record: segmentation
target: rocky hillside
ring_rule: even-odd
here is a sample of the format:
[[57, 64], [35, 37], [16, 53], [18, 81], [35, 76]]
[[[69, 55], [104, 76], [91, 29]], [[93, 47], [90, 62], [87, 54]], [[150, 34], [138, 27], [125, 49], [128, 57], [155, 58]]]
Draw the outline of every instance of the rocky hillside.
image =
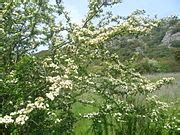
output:
[[166, 33], [162, 41], [163, 44], [168, 46], [169, 47], [173, 45], [173, 43], [176, 43], [174, 42], [179, 43], [180, 43], [180, 22], [177, 23], [177, 24], [172, 27], [170, 27], [168, 31]]

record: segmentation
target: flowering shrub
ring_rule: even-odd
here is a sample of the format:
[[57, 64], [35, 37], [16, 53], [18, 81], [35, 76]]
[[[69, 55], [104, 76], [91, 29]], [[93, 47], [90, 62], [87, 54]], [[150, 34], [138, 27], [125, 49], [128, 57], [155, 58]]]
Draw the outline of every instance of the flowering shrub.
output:
[[[164, 78], [156, 82], [152, 82], [134, 71], [134, 69], [124, 65], [120, 61], [118, 55], [109, 52], [107, 48], [104, 44], [110, 42], [113, 37], [121, 35], [147, 34], [151, 29], [157, 25], [156, 20], [144, 19], [139, 12], [134, 13], [121, 23], [114, 26], [103, 24], [103, 26], [96, 26], [90, 21], [96, 16], [102, 14], [99, 11], [103, 4], [97, 1], [94, 1], [89, 3], [89, 11], [82, 27], [71, 22], [69, 17], [63, 6], [59, 4], [52, 9], [46, 11], [56, 13], [63, 14], [67, 22], [66, 27], [62, 24], [58, 25], [54, 22], [50, 22], [50, 32], [46, 40], [50, 45], [51, 54], [45, 58], [37, 58], [26, 53], [18, 57], [21, 57], [11, 65], [4, 63], [3, 70], [3, 74], [1, 90], [2, 110], [1, 108], [0, 125], [3, 133], [26, 134], [31, 134], [35, 133], [40, 134], [44, 133], [51, 134], [71, 134], [75, 133], [75, 124], [82, 120], [87, 119], [91, 121], [90, 133], [95, 134], [140, 134], [145, 133], [149, 134], [154, 133], [166, 133], [170, 132], [175, 133], [179, 130], [175, 124], [170, 129], [167, 120], [171, 118], [166, 111], [170, 104], [161, 102], [154, 97], [150, 97], [149, 94], [160, 89], [161, 86], [172, 82], [174, 78]], [[76, 104], [88, 105], [96, 108], [97, 111], [85, 113], [75, 113], [72, 107]], [[90, 94], [90, 93], [99, 97], [99, 99], [86, 99], [82, 98], [84, 94]], [[5, 29], [9, 24], [3, 23], [4, 35], [9, 36]], [[68, 32], [66, 39], [61, 34], [63, 30]], [[13, 7], [5, 8], [7, 12]], [[5, 23], [6, 22], [5, 13], [3, 15]], [[14, 60], [12, 56], [10, 62]], [[94, 69], [99, 66], [98, 70]], [[5, 50], [9, 51], [6, 47]]]
[[161, 65], [157, 62], [159, 61], [153, 60], [155, 59], [143, 58], [136, 67], [137, 71], [141, 72], [142, 73], [150, 73], [157, 72], [161, 72]]

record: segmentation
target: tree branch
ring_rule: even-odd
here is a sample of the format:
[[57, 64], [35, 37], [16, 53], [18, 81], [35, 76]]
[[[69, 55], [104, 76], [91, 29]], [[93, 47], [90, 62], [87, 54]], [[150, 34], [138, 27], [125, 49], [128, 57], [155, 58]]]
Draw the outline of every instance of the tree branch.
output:
[[103, 7], [104, 3], [103, 3], [98, 7], [98, 11], [96, 11], [93, 15], [86, 19], [86, 20], [83, 26], [81, 27], [84, 28], [86, 27], [88, 22], [96, 15], [97, 15], [97, 14], [102, 7]]

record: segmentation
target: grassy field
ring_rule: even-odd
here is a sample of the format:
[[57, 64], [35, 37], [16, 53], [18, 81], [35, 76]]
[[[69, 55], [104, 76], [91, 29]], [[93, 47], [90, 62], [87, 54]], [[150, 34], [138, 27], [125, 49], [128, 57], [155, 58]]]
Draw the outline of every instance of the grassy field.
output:
[[[153, 81], [155, 81], [164, 77], [174, 77], [175, 79], [176, 80], [172, 84], [165, 86], [164, 86], [158, 91], [152, 94], [158, 95], [162, 101], [166, 101], [169, 102], [174, 101], [178, 101], [178, 97], [180, 100], [180, 73], [168, 73], [164, 74], [158, 73], [159, 74], [154, 74], [144, 75], [148, 78]], [[83, 120], [78, 121], [75, 126], [75, 134], [82, 135], [87, 134], [88, 129], [90, 129], [91, 122], [92, 121], [83, 119]], [[85, 105], [78, 103], [73, 105], [73, 111], [78, 115], [79, 113], [83, 114], [85, 113], [96, 112], [97, 110], [97, 108], [89, 105]], [[91, 100], [95, 99], [97, 102], [97, 104], [101, 102], [102, 101], [101, 97], [98, 97], [98, 96], [91, 93], [90, 93], [83, 95], [82, 99], [91, 99]], [[89, 134], [91, 134], [90, 132]], [[179, 105], [179, 102], [178, 103]]]

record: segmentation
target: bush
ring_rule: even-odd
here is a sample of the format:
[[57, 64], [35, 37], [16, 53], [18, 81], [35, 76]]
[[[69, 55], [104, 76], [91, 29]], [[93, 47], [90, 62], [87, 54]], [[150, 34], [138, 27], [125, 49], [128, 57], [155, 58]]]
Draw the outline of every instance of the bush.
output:
[[162, 45], [156, 45], [158, 46], [147, 47], [146, 52], [145, 53], [147, 57], [156, 59], [159, 58], [166, 58], [169, 57], [167, 58], [172, 57], [173, 59], [173, 54], [171, 50], [171, 49], [166, 46]]
[[172, 58], [162, 58], [158, 59], [158, 60], [162, 68], [165, 68], [164, 72], [180, 72], [180, 63], [176, 60]]
[[178, 22], [175, 24], [174, 25], [172, 28], [172, 34], [176, 34], [174, 33], [180, 32], [180, 22]]
[[148, 73], [161, 72], [162, 70], [162, 69], [158, 61], [154, 59], [144, 58], [137, 64], [136, 69], [137, 71], [141, 73]]
[[180, 46], [180, 40], [175, 40], [177, 41], [173, 41], [171, 44], [171, 47], [175, 47], [179, 48]]
[[175, 52], [175, 59], [178, 61], [180, 61], [180, 49], [177, 49]]

